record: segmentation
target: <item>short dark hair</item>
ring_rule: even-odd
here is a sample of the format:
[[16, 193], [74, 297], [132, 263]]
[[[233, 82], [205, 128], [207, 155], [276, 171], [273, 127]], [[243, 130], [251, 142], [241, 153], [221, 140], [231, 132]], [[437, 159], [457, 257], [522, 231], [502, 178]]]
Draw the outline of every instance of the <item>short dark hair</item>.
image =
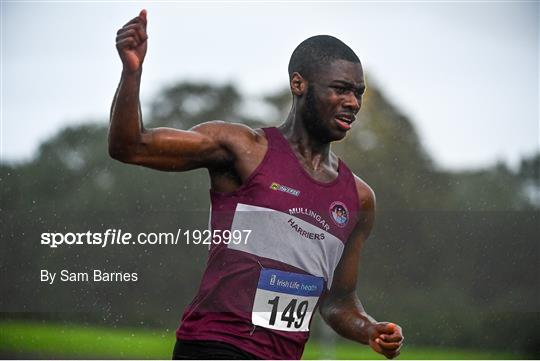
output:
[[326, 35], [318, 35], [309, 38], [300, 43], [292, 53], [288, 67], [289, 78], [291, 79], [294, 72], [298, 72], [303, 77], [309, 80], [317, 71], [321, 66], [325, 66], [336, 60], [344, 60], [356, 63], [360, 63], [359, 59], [352, 49], [340, 40], [332, 36]]

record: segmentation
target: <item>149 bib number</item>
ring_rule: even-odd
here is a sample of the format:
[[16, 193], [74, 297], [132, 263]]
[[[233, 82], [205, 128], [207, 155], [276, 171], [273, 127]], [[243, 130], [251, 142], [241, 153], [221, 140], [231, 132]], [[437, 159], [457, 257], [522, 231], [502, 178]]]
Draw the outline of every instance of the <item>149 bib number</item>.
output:
[[254, 325], [285, 331], [308, 331], [310, 322], [313, 312], [323, 288], [324, 282], [322, 278], [309, 275], [300, 274], [270, 269], [263, 269], [261, 273], [255, 297], [252, 315], [252, 321]]
[[[285, 308], [281, 314], [280, 320], [288, 323], [286, 327], [290, 328], [293, 324], [296, 329], [300, 328], [304, 322], [307, 311], [309, 305], [309, 301], [305, 300], [299, 303], [297, 308], [298, 299], [292, 299], [288, 305]], [[273, 300], [269, 300], [268, 303], [272, 305], [272, 309], [269, 322], [270, 325], [275, 325], [276, 321], [277, 313], [279, 302], [280, 297], [276, 296]]]

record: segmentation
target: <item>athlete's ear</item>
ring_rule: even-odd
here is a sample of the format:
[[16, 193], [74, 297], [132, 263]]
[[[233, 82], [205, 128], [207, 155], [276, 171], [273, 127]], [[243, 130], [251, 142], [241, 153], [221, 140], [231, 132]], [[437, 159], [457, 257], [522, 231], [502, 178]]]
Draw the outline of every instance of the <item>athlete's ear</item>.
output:
[[307, 82], [298, 72], [294, 72], [291, 79], [290, 84], [291, 91], [294, 95], [298, 96], [302, 96], [307, 88]]

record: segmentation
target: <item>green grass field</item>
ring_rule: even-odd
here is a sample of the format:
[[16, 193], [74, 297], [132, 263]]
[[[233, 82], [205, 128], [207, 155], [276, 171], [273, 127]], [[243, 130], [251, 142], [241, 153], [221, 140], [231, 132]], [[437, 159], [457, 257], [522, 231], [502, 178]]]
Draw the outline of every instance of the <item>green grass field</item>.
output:
[[[0, 357], [5, 358], [50, 358], [129, 359], [170, 359], [174, 340], [174, 332], [155, 331], [144, 329], [118, 329], [88, 326], [16, 321], [0, 321]], [[484, 351], [416, 347], [410, 346], [403, 349], [400, 359], [505, 359], [520, 358], [516, 355]], [[337, 343], [335, 347], [312, 341], [307, 345], [303, 359], [384, 359], [373, 352], [367, 347], [347, 342]]]

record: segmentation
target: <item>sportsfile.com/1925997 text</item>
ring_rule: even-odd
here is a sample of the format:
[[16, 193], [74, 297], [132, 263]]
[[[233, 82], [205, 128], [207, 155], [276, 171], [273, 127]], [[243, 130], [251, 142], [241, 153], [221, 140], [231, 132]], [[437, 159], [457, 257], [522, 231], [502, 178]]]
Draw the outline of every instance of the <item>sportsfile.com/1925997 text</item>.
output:
[[226, 244], [247, 244], [250, 235], [253, 230], [186, 230], [178, 229], [176, 233], [170, 232], [143, 232], [134, 234], [130, 232], [125, 232], [120, 229], [108, 229], [103, 232], [66, 232], [62, 233], [58, 232], [46, 232], [41, 234], [41, 244], [52, 248], [56, 248], [63, 245], [87, 245], [105, 247], [111, 245], [162, 245], [193, 244], [197, 245]]

